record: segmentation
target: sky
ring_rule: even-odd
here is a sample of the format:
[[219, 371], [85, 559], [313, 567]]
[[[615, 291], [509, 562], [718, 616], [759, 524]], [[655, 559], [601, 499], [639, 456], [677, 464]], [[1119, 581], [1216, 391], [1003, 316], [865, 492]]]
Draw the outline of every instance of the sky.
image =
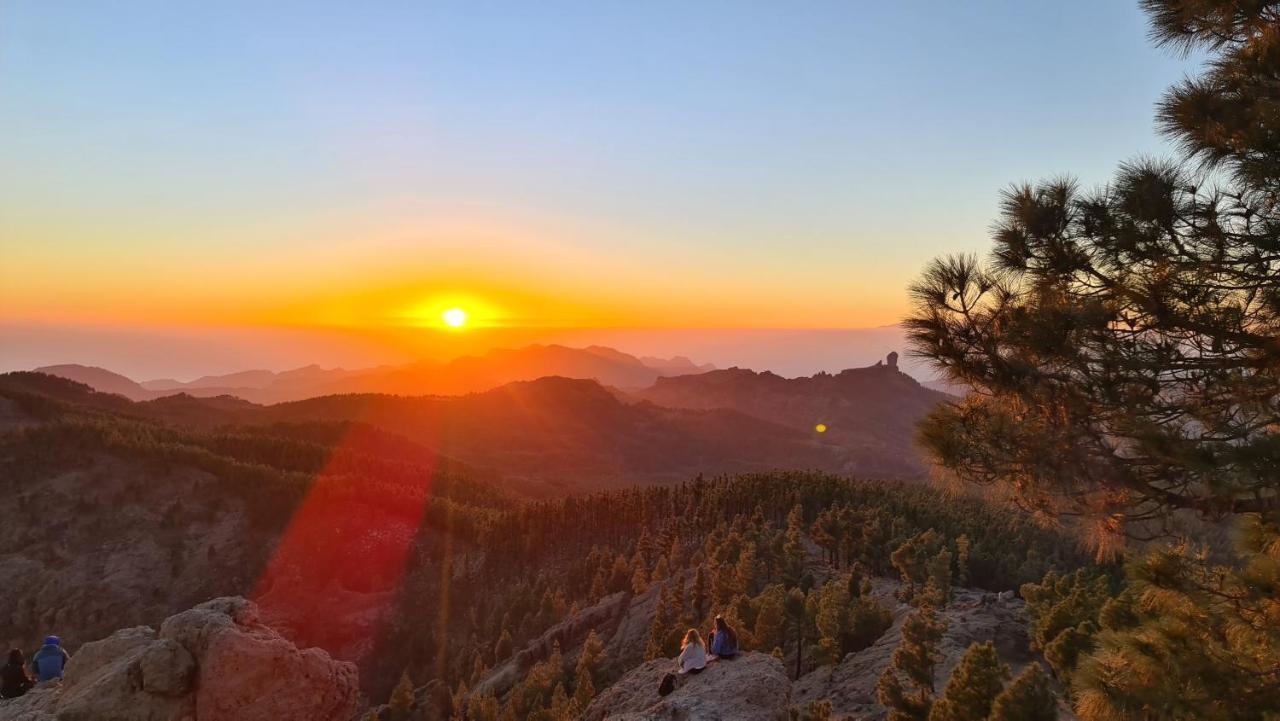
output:
[[[713, 331], [808, 333], [887, 326], [907, 314], [906, 287], [932, 257], [953, 252], [984, 252], [1003, 186], [1068, 173], [1089, 185], [1105, 182], [1119, 161], [1170, 151], [1153, 129], [1152, 106], [1166, 86], [1195, 69], [1193, 62], [1151, 45], [1136, 0], [922, 2], [391, 2], [60, 2], [9, 0], [0, 4], [0, 371], [50, 362], [113, 363], [180, 376], [263, 365], [373, 363], [532, 339], [611, 337], [635, 352], [672, 348]], [[470, 313], [469, 331], [443, 331], [439, 314], [456, 305]], [[766, 346], [785, 336], [756, 333]]]

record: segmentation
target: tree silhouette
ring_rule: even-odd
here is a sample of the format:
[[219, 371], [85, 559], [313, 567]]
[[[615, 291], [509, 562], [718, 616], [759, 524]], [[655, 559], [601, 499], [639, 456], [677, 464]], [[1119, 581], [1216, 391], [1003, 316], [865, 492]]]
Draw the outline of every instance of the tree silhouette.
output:
[[969, 482], [1002, 485], [1030, 510], [1079, 513], [1090, 518], [1101, 544], [1111, 535], [1150, 532], [1134, 522], [1166, 519], [1170, 511], [1186, 509], [1209, 516], [1277, 510], [1275, 471], [1280, 459], [1280, 262], [1280, 58], [1275, 50], [1277, 6], [1250, 0], [1144, 0], [1157, 41], [1177, 48], [1205, 48], [1213, 54], [1205, 72], [1170, 89], [1159, 108], [1160, 126], [1187, 151], [1183, 162], [1144, 160], [1122, 165], [1109, 186], [1088, 193], [1068, 179], [1014, 187], [1005, 192], [990, 263], [958, 256], [935, 261], [911, 289], [915, 309], [906, 323], [914, 352], [929, 359], [955, 381], [983, 391], [937, 410], [924, 424], [921, 438], [942, 465]]

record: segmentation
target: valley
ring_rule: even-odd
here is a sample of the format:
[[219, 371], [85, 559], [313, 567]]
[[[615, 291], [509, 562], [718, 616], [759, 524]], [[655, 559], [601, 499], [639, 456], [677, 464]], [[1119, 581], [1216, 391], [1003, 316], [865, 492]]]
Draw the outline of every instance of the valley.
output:
[[[127, 626], [155, 624], [210, 597], [243, 596], [257, 603], [262, 620], [300, 646], [316, 646], [357, 666], [365, 699], [384, 700], [404, 673], [414, 679], [424, 719], [448, 713], [458, 684], [514, 708], [519, 719], [551, 705], [553, 686], [539, 690], [537, 678], [559, 649], [560, 663], [572, 668], [595, 633], [605, 652], [590, 671], [597, 690], [624, 677], [650, 653], [671, 654], [682, 623], [703, 626], [712, 612], [730, 613], [749, 647], [783, 654], [797, 701], [847, 688], [851, 710], [875, 704], [867, 679], [880, 673], [888, 651], [870, 648], [908, 608], [894, 597], [900, 582], [890, 551], [927, 530], [956, 553], [957, 608], [971, 605], [982, 623], [988, 608], [973, 600], [1084, 562], [1073, 543], [972, 498], [938, 502], [938, 492], [916, 482], [845, 480], [822, 471], [839, 456], [799, 431], [726, 409], [666, 409], [645, 401], [626, 403], [594, 382], [552, 378], [453, 399], [352, 395], [264, 406], [238, 400], [179, 396], [137, 403], [50, 375], [0, 375], [5, 424], [0, 437], [0, 516], [40, 521], [6, 525], [0, 533], [0, 571], [21, 601], [6, 613], [9, 645], [31, 646], [42, 629], [58, 628], [72, 648]], [[810, 676], [842, 672], [818, 626], [792, 633], [784, 617], [768, 621], [785, 582], [807, 590], [815, 615], [824, 597], [848, 586], [869, 610], [882, 607], [886, 626], [837, 642], [881, 659], [846, 683]], [[574, 490], [547, 485], [551, 470], [596, 484]], [[812, 458], [813, 472], [773, 470], [782, 458]], [[1011, 642], [1009, 659], [1024, 663], [1030, 652], [1024, 642]], [[984, 633], [1018, 633], [1019, 623], [1003, 620]], [[648, 478], [648, 489], [621, 485], [624, 478]], [[653, 450], [666, 448], [678, 462], [652, 459]]]

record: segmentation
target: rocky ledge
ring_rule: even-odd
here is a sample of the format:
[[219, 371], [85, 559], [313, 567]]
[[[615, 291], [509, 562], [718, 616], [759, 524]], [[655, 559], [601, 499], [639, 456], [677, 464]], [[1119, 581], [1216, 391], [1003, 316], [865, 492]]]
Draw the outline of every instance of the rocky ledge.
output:
[[72, 657], [62, 682], [41, 684], [20, 699], [0, 701], [0, 721], [350, 721], [359, 701], [357, 668], [351, 663], [335, 661], [322, 649], [300, 649], [258, 620], [257, 606], [241, 598], [219, 598], [168, 618], [157, 631], [147, 625], [121, 630], [104, 639], [83, 645]]
[[673, 659], [657, 659], [635, 668], [597, 697], [582, 716], [582, 721], [648, 721], [697, 719], [701, 721], [777, 721], [786, 719], [790, 702], [790, 682], [779, 659], [761, 653], [747, 653], [733, 659], [713, 662], [700, 674], [680, 676], [674, 692], [662, 698], [658, 692], [663, 676], [674, 669]]

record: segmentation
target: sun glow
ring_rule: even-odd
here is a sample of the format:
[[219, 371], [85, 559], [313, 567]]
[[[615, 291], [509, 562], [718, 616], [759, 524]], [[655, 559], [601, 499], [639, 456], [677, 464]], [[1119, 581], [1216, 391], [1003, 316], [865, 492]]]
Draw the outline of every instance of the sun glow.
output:
[[445, 324], [452, 328], [461, 328], [466, 324], [468, 316], [467, 312], [461, 308], [454, 307], [444, 311], [442, 314], [442, 318]]

